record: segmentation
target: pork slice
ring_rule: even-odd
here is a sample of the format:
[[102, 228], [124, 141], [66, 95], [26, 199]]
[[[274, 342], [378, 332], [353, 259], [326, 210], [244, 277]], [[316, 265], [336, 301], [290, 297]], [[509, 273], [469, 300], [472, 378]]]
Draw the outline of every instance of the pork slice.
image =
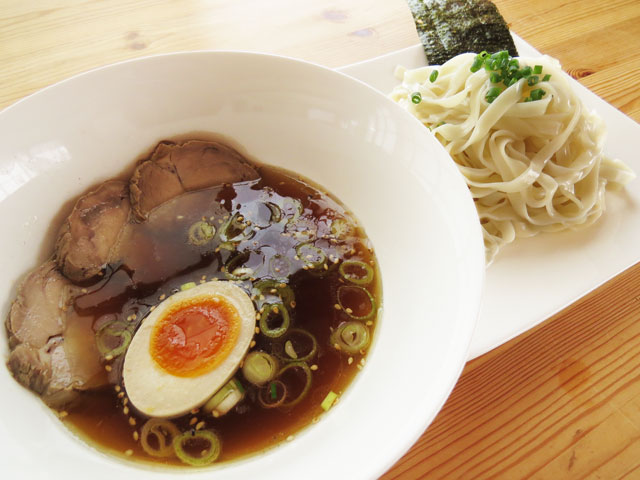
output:
[[112, 252], [122, 230], [129, 218], [130, 206], [128, 187], [126, 183], [118, 180], [111, 180], [100, 185], [97, 189], [82, 197], [78, 200], [72, 212], [61, 227], [56, 245], [56, 257], [59, 268], [69, 279], [77, 282], [87, 280], [101, 273], [106, 264], [117, 259], [112, 259]]
[[130, 181], [130, 195], [133, 212], [140, 221], [145, 220], [149, 212], [159, 205], [181, 194], [184, 190], [173, 164], [170, 159], [170, 150], [164, 143], [160, 143], [153, 152], [150, 158], [137, 166]]
[[259, 176], [255, 169], [235, 150], [223, 144], [215, 142], [209, 142], [193, 140], [179, 145], [174, 145], [171, 151], [171, 160], [174, 165], [185, 190], [190, 191], [221, 185], [257, 179]]
[[77, 391], [106, 385], [105, 372], [101, 365], [90, 320], [76, 315], [71, 306], [72, 298], [81, 291], [57, 271], [54, 261], [49, 261], [30, 273], [20, 287], [6, 323], [10, 339], [11, 350], [7, 364], [9, 369], [18, 381], [41, 396], [46, 403], [55, 408], [71, 401], [77, 395]]
[[146, 220], [150, 211], [161, 204], [185, 192], [211, 187], [257, 179], [259, 175], [255, 168], [235, 150], [221, 143], [196, 140], [192, 140], [180, 144], [168, 141], [160, 142], [148, 160], [138, 165], [131, 179], [130, 187], [132, 207], [137, 219]]
[[64, 327], [64, 321], [72, 296], [74, 288], [59, 272], [54, 261], [48, 261], [28, 274], [20, 287], [17, 295], [11, 307], [9, 316], [6, 322], [7, 329], [10, 334], [10, 344], [26, 343], [37, 349], [45, 346], [49, 339], [62, 334]]

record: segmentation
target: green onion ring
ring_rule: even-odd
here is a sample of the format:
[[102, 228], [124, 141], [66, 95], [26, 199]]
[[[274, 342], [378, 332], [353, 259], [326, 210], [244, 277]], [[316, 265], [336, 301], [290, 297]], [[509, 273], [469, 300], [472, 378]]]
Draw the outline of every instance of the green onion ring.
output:
[[[262, 334], [270, 338], [278, 338], [285, 334], [290, 325], [290, 317], [287, 308], [281, 303], [267, 304], [260, 316], [259, 325]], [[282, 318], [282, 323], [278, 326], [274, 328], [270, 328], [268, 324], [268, 320], [272, 313], [278, 315]]]
[[[283, 382], [275, 380], [264, 386], [258, 391], [257, 397], [258, 401], [263, 408], [275, 408], [282, 405], [287, 395], [287, 389]], [[273, 398], [273, 391], [275, 387], [276, 394], [276, 398]], [[277, 395], [278, 389], [282, 392], [281, 396]]]
[[[132, 334], [127, 323], [117, 320], [104, 324], [96, 333], [96, 345], [101, 354], [105, 357], [109, 356], [116, 357], [126, 352], [127, 349], [132, 339]], [[112, 348], [106, 343], [108, 337], [119, 337], [122, 339], [120, 344], [116, 347]]]
[[279, 365], [277, 358], [265, 352], [256, 350], [251, 352], [245, 357], [242, 368], [242, 372], [246, 380], [255, 385], [261, 386], [275, 378], [276, 374], [278, 373]]
[[283, 208], [287, 207], [288, 203], [294, 210], [293, 215], [287, 221], [288, 225], [289, 224], [295, 223], [303, 212], [303, 207], [301, 202], [297, 199], [289, 197], [285, 197], [283, 201]]
[[[221, 442], [218, 436], [211, 431], [207, 430], [189, 430], [174, 438], [173, 442], [173, 446], [176, 456], [185, 463], [194, 466], [204, 466], [213, 462], [219, 457], [221, 450]], [[210, 447], [202, 453], [201, 457], [195, 457], [186, 452], [184, 447], [185, 443], [196, 438], [203, 439], [209, 442]]]
[[208, 222], [204, 221], [198, 221], [191, 225], [188, 231], [188, 240], [192, 245], [201, 246], [207, 243], [215, 236], [216, 230], [215, 226]]
[[295, 247], [296, 254], [305, 265], [310, 267], [317, 268], [324, 264], [327, 258], [327, 257], [323, 250], [317, 247], [310, 243], [301, 243]]
[[220, 228], [220, 239], [224, 242], [237, 242], [251, 238], [255, 234], [254, 230], [240, 220], [238, 219], [243, 216], [238, 212], [237, 212], [227, 220]]
[[[366, 320], [372, 317], [375, 313], [376, 308], [374, 299], [370, 292], [366, 289], [362, 287], [353, 285], [344, 285], [339, 287], [337, 291], [337, 301], [343, 311], [350, 317], [356, 320]], [[366, 314], [359, 316], [353, 314], [352, 309], [344, 305], [341, 298], [341, 293], [346, 291], [349, 289], [353, 290], [357, 289], [359, 291], [363, 292], [370, 303], [370, 310]]]
[[[373, 278], [374, 274], [373, 268], [366, 263], [358, 260], [344, 260], [339, 267], [339, 271], [343, 278], [344, 278], [350, 282], [359, 285], [365, 285], [370, 283]], [[357, 267], [361, 268], [365, 270], [365, 276], [358, 276], [350, 273], [346, 270], [350, 267]]]
[[278, 205], [272, 202], [265, 202], [265, 204], [269, 209], [271, 213], [270, 218], [270, 222], [273, 224], [278, 223], [281, 221], [282, 217], [282, 211]]
[[[306, 330], [298, 328], [294, 329], [291, 329], [287, 332], [278, 345], [281, 349], [275, 352], [274, 352], [276, 356], [285, 362], [297, 361], [304, 362], [309, 362], [314, 358], [318, 351], [318, 343], [314, 335]], [[311, 340], [311, 347], [307, 353], [301, 356], [297, 351], [298, 357], [294, 359], [289, 355], [285, 356], [286, 352], [286, 347], [284, 354], [282, 351], [282, 345], [286, 346], [286, 342], [293, 340], [291, 339], [297, 335], [304, 336]]]
[[291, 269], [291, 263], [287, 257], [280, 254], [276, 254], [270, 258], [269, 263], [269, 270], [275, 277], [282, 278], [287, 278]]
[[278, 374], [278, 378], [281, 378], [283, 374], [287, 371], [297, 368], [301, 369], [305, 376], [305, 384], [302, 390], [298, 396], [291, 400], [283, 402], [281, 406], [286, 408], [295, 406], [307, 395], [311, 387], [312, 379], [312, 373], [309, 366], [305, 362], [297, 361], [296, 362], [292, 362], [283, 367]]
[[367, 348], [370, 342], [370, 334], [368, 328], [360, 322], [356, 321], [350, 321], [341, 324], [337, 329], [333, 331], [330, 337], [330, 341], [332, 345], [349, 354], [356, 354]]
[[335, 218], [332, 222], [330, 227], [332, 235], [337, 238], [343, 238], [347, 236], [351, 229], [347, 221], [343, 218]]
[[228, 260], [226, 261], [224, 275], [231, 280], [246, 280], [252, 277], [254, 273], [253, 269], [244, 267], [241, 266], [250, 259], [250, 252], [241, 252], [231, 256]]
[[253, 284], [252, 294], [258, 297], [262, 295], [266, 298], [264, 299], [257, 302], [260, 307], [267, 302], [266, 297], [273, 296], [280, 298], [283, 304], [284, 304], [288, 307], [293, 307], [295, 304], [295, 295], [291, 287], [282, 281], [267, 278], [260, 280]]
[[[154, 457], [168, 457], [174, 455], [173, 440], [180, 435], [180, 431], [175, 424], [168, 420], [160, 418], [151, 418], [142, 427], [140, 435], [140, 443], [145, 452]], [[149, 435], [153, 435], [157, 438], [158, 448], [156, 449], [149, 444]]]

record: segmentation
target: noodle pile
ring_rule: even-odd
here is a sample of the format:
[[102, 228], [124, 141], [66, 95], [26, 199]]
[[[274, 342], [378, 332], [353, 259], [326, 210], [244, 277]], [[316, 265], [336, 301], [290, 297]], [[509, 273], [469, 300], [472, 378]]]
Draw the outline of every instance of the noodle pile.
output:
[[[599, 117], [586, 109], [572, 89], [558, 62], [547, 56], [534, 59], [519, 58], [520, 65], [540, 65], [550, 78], [532, 87], [523, 79], [508, 87], [489, 104], [485, 97], [492, 86], [488, 72], [483, 68], [472, 74], [471, 67], [477, 55], [470, 53], [457, 56], [440, 66], [431, 66], [412, 70], [398, 69], [397, 73], [402, 82], [391, 92], [391, 97], [429, 127], [451, 156], [466, 179], [476, 205], [483, 230], [487, 261], [491, 262], [500, 248], [518, 238], [591, 224], [605, 211], [605, 185], [620, 188], [636, 176], [630, 168], [618, 160], [607, 158], [603, 153], [605, 126]], [[547, 93], [539, 100], [524, 102], [534, 88], [541, 88]], [[416, 104], [411, 100], [418, 91], [422, 99]], [[439, 70], [435, 81], [430, 80], [433, 70]]]

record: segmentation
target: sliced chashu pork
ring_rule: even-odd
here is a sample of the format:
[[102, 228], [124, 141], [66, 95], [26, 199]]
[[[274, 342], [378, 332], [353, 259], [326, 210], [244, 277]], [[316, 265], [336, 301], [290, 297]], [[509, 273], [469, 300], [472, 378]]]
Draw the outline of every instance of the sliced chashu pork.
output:
[[59, 407], [71, 401], [78, 391], [100, 386], [106, 384], [106, 376], [101, 364], [90, 319], [77, 316], [71, 307], [74, 296], [80, 293], [80, 288], [73, 285], [59, 272], [54, 261], [48, 261], [30, 273], [21, 285], [6, 322], [11, 350], [7, 364], [14, 377], [23, 385], [41, 395], [44, 401], [52, 407]]
[[179, 144], [167, 141], [160, 142], [149, 158], [138, 165], [131, 179], [130, 186], [131, 203], [133, 211], [139, 220], [145, 220], [152, 209], [182, 193], [220, 185], [258, 179], [259, 175], [243, 156], [228, 146], [215, 142], [192, 140]]
[[95, 190], [81, 197], [77, 202], [73, 210], [62, 226], [56, 244], [56, 259], [59, 267], [65, 276], [75, 282], [87, 280], [99, 274], [108, 263], [117, 259], [112, 258], [112, 253], [123, 228], [129, 220], [130, 207], [128, 186], [125, 182], [117, 180], [111, 180], [102, 184]]

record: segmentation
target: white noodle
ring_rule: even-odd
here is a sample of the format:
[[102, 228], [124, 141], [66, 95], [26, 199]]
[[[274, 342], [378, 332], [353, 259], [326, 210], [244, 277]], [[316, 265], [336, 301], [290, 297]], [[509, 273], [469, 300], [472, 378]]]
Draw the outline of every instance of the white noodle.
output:
[[[633, 171], [619, 160], [607, 158], [602, 152], [606, 133], [604, 123], [595, 113], [588, 112], [572, 89], [558, 62], [549, 56], [534, 59], [518, 58], [521, 67], [539, 65], [543, 66], [543, 75], [550, 74], [551, 80], [529, 87], [524, 79], [507, 88], [490, 104], [484, 98], [491, 85], [488, 72], [482, 68], [473, 74], [470, 69], [476, 54], [469, 53], [457, 56], [442, 65], [409, 70], [399, 67], [396, 73], [402, 81], [389, 96], [429, 127], [456, 163], [466, 180], [476, 204], [483, 230], [487, 261], [491, 262], [501, 247], [520, 237], [532, 236], [542, 232], [556, 231], [593, 223], [604, 211], [605, 189], [607, 185], [619, 188], [635, 178]], [[540, 100], [523, 102], [533, 88], [542, 88], [547, 94]], [[416, 106], [411, 99], [414, 92], [420, 92], [422, 99]], [[439, 72], [435, 83], [428, 79], [435, 68]]]

